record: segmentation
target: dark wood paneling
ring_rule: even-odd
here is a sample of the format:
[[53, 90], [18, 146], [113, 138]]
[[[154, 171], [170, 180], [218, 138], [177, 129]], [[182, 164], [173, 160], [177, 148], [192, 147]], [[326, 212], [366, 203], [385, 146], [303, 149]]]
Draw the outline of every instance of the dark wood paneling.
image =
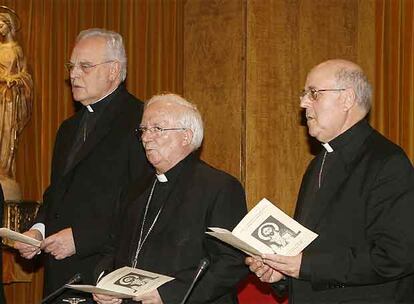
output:
[[301, 122], [301, 113], [298, 96], [310, 68], [322, 61], [331, 58], [343, 58], [362, 63], [362, 67], [373, 67], [375, 57], [370, 53], [374, 45], [374, 13], [372, 1], [340, 0], [323, 0], [319, 1], [303, 0], [290, 1], [280, 0], [252, 0], [247, 2], [247, 43], [246, 124], [247, 133], [246, 172], [246, 187], [250, 208], [264, 196], [292, 215], [302, 175], [312, 155], [309, 146], [306, 127]]
[[194, 102], [199, 108], [203, 116], [205, 127], [205, 136], [201, 157], [211, 164], [241, 178], [243, 164], [241, 160], [243, 136], [243, 123], [242, 118], [244, 83], [244, 65], [243, 52], [244, 48], [243, 7], [243, 0], [218, 1], [193, 0], [184, 2], [184, 96]]

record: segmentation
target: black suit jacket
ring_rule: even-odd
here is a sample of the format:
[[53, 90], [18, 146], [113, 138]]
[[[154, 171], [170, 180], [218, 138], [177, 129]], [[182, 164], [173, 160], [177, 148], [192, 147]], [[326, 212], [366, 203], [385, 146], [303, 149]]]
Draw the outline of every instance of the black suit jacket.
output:
[[[321, 187], [313, 196], [305, 195], [311, 193], [315, 183], [315, 172], [319, 172], [323, 152], [312, 161], [304, 176], [298, 199], [296, 217], [302, 223], [320, 236], [303, 251], [300, 279], [291, 279], [291, 288], [290, 303], [414, 303], [414, 168], [401, 148], [391, 142], [370, 127], [366, 121], [362, 120], [330, 143], [336, 155], [328, 170]], [[301, 212], [308, 209], [306, 216]]]
[[[201, 259], [206, 256], [210, 261], [210, 266], [196, 286], [189, 298], [187, 303], [236, 303], [236, 283], [249, 272], [244, 265], [244, 254], [237, 250], [205, 234], [207, 227], [220, 227], [232, 230], [247, 212], [244, 191], [239, 182], [233, 177], [208, 165], [192, 154], [178, 165], [182, 167], [173, 182], [172, 190], [168, 195], [165, 201], [164, 209], [142, 248], [138, 259], [137, 268], [171, 276], [176, 279], [158, 288], [164, 304], [180, 303], [194, 276]], [[154, 178], [148, 182], [148, 187], [143, 192], [138, 188], [132, 189], [127, 200], [127, 209], [122, 219], [118, 245], [115, 254], [114, 267], [131, 266], [131, 260], [136, 251], [143, 214]], [[108, 261], [101, 263], [101, 268], [108, 267]]]
[[[3, 269], [2, 264], [4, 263], [1, 263], [0, 268], [0, 303], [5, 303], [4, 291], [3, 286]], [[3, 220], [4, 200], [4, 197], [2, 188], [0, 183], [0, 216], [1, 228], [4, 225]], [[0, 261], [2, 261], [2, 248], [3, 246], [0, 242]]]
[[120, 85], [115, 91], [100, 102], [108, 102], [96, 123], [94, 130], [90, 131], [86, 141], [77, 153], [71, 165], [67, 168], [67, 161], [73, 145], [84, 109], [62, 123], [57, 133], [53, 155], [52, 166], [51, 183], [44, 195], [44, 202], [39, 211], [36, 221], [46, 223], [46, 237], [68, 227], [72, 228], [76, 249], [76, 254], [62, 260], [56, 260], [50, 255], [46, 255], [45, 270], [45, 289], [46, 295], [61, 286], [76, 273], [81, 273], [84, 283], [92, 283], [94, 265], [99, 261], [103, 245], [107, 242], [112, 227], [111, 220], [117, 215], [120, 195], [130, 182], [145, 174], [149, 167], [139, 141], [134, 134], [134, 129], [139, 125], [142, 114], [142, 103], [127, 92], [124, 86]]

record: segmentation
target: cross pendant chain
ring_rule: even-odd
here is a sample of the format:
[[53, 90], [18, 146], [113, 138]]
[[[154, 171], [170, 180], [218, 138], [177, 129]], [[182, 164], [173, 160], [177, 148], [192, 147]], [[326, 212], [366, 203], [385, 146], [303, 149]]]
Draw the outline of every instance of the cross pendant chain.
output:
[[319, 171], [318, 180], [318, 186], [319, 190], [321, 188], [322, 178], [322, 174], [326, 158], [327, 154], [327, 151], [325, 151], [322, 161], [322, 163]]
[[150, 194], [148, 198], [144, 213], [143, 221], [141, 226], [139, 239], [135, 255], [132, 261], [132, 268], [136, 268], [138, 257], [141, 250], [144, 244], [152, 230], [159, 217], [160, 214], [163, 208], [163, 206], [161, 206], [156, 215], [151, 225], [145, 235], [143, 235], [144, 233], [143, 232], [147, 215], [149, 207], [153, 194], [157, 180], [156, 178], [151, 189]]
[[83, 142], [85, 142], [87, 137], [87, 120], [86, 120], [83, 127]]

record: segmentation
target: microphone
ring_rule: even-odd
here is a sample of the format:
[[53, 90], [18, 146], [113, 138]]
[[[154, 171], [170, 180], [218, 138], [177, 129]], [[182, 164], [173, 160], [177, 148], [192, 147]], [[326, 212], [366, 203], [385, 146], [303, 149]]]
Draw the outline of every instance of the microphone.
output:
[[81, 281], [81, 274], [79, 273], [77, 273], [66, 283], [56, 290], [50, 294], [41, 301], [41, 303], [46, 303], [50, 300], [54, 298], [60, 294], [66, 287], [66, 285], [73, 284], [78, 282]]
[[209, 263], [209, 259], [205, 257], [201, 260], [195, 276], [194, 277], [192, 282], [183, 299], [180, 303], [181, 304], [185, 304], [189, 296], [195, 285], [195, 284], [208, 267], [210, 262]]

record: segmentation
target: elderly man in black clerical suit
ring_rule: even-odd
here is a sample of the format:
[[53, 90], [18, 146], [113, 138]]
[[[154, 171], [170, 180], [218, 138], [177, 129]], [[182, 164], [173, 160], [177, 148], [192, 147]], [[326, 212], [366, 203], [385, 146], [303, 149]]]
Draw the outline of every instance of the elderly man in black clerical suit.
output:
[[246, 262], [262, 281], [275, 283], [274, 288], [280, 292], [289, 284], [290, 303], [384, 303], [414, 303], [414, 169], [403, 150], [370, 127], [365, 118], [371, 106], [371, 88], [361, 68], [352, 62], [341, 60], [329, 60], [318, 65], [308, 74], [300, 105], [305, 110], [309, 134], [322, 143], [323, 149], [311, 162], [304, 176], [299, 194], [295, 216], [298, 221], [317, 233], [319, 237], [297, 256], [265, 255], [256, 259], [247, 257]]
[[[100, 257], [103, 246], [107, 241], [112, 228], [111, 222], [116, 216], [119, 209], [119, 197], [130, 182], [144, 175], [149, 169], [145, 156], [133, 132], [141, 119], [143, 104], [128, 92], [123, 83], [126, 77], [126, 57], [122, 37], [117, 33], [101, 29], [90, 29], [81, 32], [78, 36], [69, 62], [66, 66], [70, 75], [73, 98], [85, 106], [73, 116], [63, 122], [57, 133], [52, 162], [51, 182], [44, 195], [44, 202], [36, 219], [36, 223], [26, 234], [43, 241], [40, 248], [45, 252], [45, 291], [46, 295], [57, 289], [77, 273], [81, 273], [83, 282], [92, 283], [93, 270]], [[38, 248], [18, 243], [16, 247], [23, 257], [30, 259], [40, 252]]]
[[[205, 234], [209, 227], [220, 227], [232, 230], [247, 212], [244, 191], [237, 179], [222, 171], [215, 169], [199, 159], [194, 151], [201, 145], [203, 137], [202, 119], [196, 107], [178, 95], [171, 94], [153, 96], [145, 105], [143, 117], [139, 130], [147, 158], [155, 169], [155, 173], [148, 181], [147, 187], [132, 187], [127, 199], [126, 209], [120, 220], [120, 228], [110, 255], [102, 261], [98, 268], [110, 270], [124, 266], [130, 266], [174, 277], [173, 281], [167, 283], [154, 291], [134, 300], [147, 304], [178, 304], [183, 298], [190, 284], [201, 259], [205, 257], [210, 260], [210, 266], [191, 293], [187, 303], [237, 303], [236, 294], [236, 283], [246, 275], [248, 270], [244, 263], [244, 255], [237, 250]], [[101, 304], [116, 303], [121, 301], [104, 295], [94, 295], [96, 301]]]

